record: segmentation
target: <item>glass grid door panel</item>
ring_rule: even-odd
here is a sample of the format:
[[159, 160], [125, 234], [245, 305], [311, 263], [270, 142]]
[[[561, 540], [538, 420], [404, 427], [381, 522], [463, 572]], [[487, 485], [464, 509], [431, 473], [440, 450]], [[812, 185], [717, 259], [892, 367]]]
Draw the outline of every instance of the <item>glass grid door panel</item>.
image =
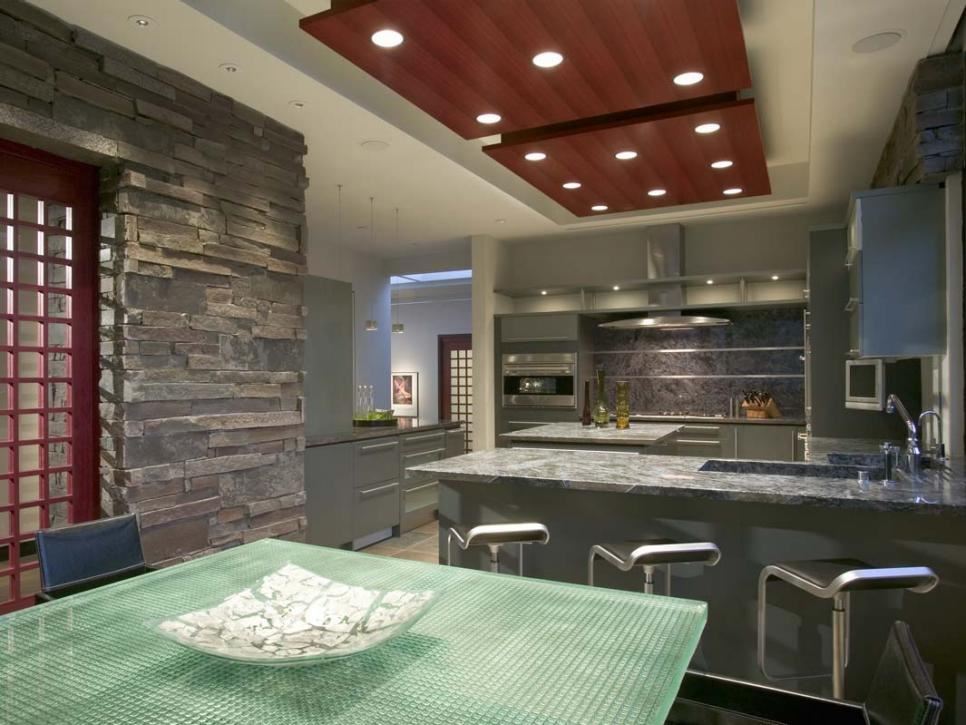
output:
[[471, 452], [473, 444], [473, 354], [470, 335], [445, 335], [440, 337], [441, 380], [440, 405], [442, 418], [462, 422], [464, 426], [464, 451]]
[[77, 520], [74, 507], [72, 414], [73, 382], [74, 209], [56, 201], [0, 188], [0, 612], [28, 599], [41, 588], [34, 539], [37, 530], [67, 524]]

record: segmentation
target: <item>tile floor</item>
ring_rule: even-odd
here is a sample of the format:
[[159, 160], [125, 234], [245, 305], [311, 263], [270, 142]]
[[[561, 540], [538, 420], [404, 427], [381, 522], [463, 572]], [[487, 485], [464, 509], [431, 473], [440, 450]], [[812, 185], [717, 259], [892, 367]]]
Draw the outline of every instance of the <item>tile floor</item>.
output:
[[425, 525], [396, 537], [386, 539], [363, 549], [366, 553], [438, 564], [438, 524], [435, 520]]

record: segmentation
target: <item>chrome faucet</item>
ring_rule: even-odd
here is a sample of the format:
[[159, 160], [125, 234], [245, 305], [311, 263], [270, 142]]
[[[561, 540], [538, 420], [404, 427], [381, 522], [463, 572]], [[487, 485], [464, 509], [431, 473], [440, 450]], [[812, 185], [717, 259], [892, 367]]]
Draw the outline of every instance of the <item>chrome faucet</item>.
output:
[[918, 428], [921, 436], [925, 439], [923, 423], [925, 418], [930, 417], [935, 417], [935, 432], [932, 438], [931, 455], [935, 460], [940, 461], [945, 460], [945, 450], [943, 438], [942, 416], [937, 412], [933, 410], [927, 410], [922, 412], [918, 419]]
[[892, 414], [897, 413], [902, 419], [907, 429], [906, 450], [904, 456], [904, 461], [907, 473], [914, 478], [920, 476], [922, 453], [919, 440], [917, 425], [912, 419], [902, 401], [894, 394], [890, 394], [887, 399], [886, 412]]

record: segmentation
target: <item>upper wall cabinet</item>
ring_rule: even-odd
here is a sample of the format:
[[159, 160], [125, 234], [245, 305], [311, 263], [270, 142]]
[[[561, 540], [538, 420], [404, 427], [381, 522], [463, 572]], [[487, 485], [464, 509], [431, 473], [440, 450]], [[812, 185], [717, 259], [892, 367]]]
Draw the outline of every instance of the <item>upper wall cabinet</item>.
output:
[[850, 277], [850, 296], [846, 311], [850, 316], [850, 352], [851, 356], [897, 358], [941, 354], [945, 352], [945, 287], [944, 192], [936, 184], [912, 186], [853, 193], [849, 209], [847, 266]]
[[548, 315], [528, 315], [508, 316], [501, 319], [501, 342], [545, 342], [576, 341], [578, 338], [579, 322], [576, 314], [552, 314]]

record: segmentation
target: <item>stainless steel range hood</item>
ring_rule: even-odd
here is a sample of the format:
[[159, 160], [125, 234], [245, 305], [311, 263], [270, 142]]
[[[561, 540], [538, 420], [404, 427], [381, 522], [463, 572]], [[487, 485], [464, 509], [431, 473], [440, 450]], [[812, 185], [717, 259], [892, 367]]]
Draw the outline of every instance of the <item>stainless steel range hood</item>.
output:
[[676, 314], [663, 314], [653, 316], [637, 317], [598, 324], [600, 328], [617, 329], [686, 329], [730, 325], [731, 321], [724, 318]]

